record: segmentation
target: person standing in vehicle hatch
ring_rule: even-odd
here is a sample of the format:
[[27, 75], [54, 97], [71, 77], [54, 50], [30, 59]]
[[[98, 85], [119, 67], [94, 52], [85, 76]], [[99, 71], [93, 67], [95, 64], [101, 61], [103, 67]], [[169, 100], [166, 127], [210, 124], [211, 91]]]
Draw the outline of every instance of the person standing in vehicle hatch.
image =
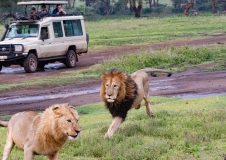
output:
[[30, 14], [28, 18], [31, 19], [36, 20], [40, 18], [37, 14], [36, 12], [36, 8], [34, 7], [32, 7], [31, 10]]
[[42, 8], [40, 12], [39, 13], [39, 14], [41, 18], [49, 15], [49, 12], [47, 10], [45, 5], [43, 4], [41, 8]]
[[62, 5], [61, 4], [57, 4], [55, 9], [54, 9], [52, 14], [60, 15], [64, 15], [67, 13], [62, 9]]

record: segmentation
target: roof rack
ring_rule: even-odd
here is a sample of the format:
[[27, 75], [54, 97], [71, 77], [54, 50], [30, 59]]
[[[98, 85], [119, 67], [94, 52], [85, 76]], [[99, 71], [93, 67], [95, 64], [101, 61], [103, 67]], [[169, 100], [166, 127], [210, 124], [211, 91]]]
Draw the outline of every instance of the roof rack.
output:
[[60, 15], [52, 14], [41, 18], [36, 20], [30, 19], [29, 19], [26, 17], [19, 17], [19, 19], [11, 21], [11, 23], [35, 23], [41, 21], [45, 18], [52, 17], [59, 17], [72, 16], [76, 16], [83, 15], [83, 13], [81, 12], [77, 12], [68, 14], [62, 15]]
[[34, 23], [39, 21], [41, 20], [14, 20], [9, 22], [13, 23]]
[[68, 4], [68, 2], [66, 1], [29, 1], [25, 2], [18, 2], [17, 5], [43, 5], [41, 4], [50, 5], [65, 4]]

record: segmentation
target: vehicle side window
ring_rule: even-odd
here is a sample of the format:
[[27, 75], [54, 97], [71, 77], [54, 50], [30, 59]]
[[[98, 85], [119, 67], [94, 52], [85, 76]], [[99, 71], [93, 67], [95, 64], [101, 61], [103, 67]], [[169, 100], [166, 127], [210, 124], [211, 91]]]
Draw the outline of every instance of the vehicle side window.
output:
[[49, 27], [42, 27], [41, 30], [41, 39], [49, 39], [48, 28]]
[[64, 29], [66, 37], [75, 36], [79, 36], [83, 35], [83, 33], [81, 25], [81, 21], [79, 20], [65, 20], [63, 21], [64, 27]]
[[56, 37], [54, 38], [63, 37], [63, 34], [62, 29], [61, 22], [53, 22], [54, 35]]

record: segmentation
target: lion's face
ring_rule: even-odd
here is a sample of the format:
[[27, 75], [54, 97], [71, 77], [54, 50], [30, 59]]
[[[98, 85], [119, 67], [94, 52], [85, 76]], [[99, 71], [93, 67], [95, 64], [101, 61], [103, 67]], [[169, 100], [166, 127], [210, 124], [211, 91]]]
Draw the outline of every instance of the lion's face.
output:
[[127, 76], [126, 74], [119, 70], [112, 70], [102, 75], [101, 77], [103, 81], [101, 87], [100, 91], [100, 95], [105, 102], [113, 103], [117, 100], [118, 102], [122, 101], [125, 97], [126, 94], [125, 83]]
[[73, 140], [77, 139], [78, 136], [80, 132], [81, 131], [80, 126], [78, 122], [79, 118], [77, 111], [71, 106], [67, 104], [60, 104], [60, 105], [53, 107], [54, 112], [58, 114], [59, 116], [58, 121], [57, 119], [58, 126], [61, 131], [62, 132], [67, 135], [69, 139]]
[[122, 86], [118, 78], [111, 78], [113, 79], [108, 79], [105, 83], [105, 97], [107, 101], [107, 102], [111, 103], [115, 102], [116, 98], [117, 100], [118, 93], [120, 89]]

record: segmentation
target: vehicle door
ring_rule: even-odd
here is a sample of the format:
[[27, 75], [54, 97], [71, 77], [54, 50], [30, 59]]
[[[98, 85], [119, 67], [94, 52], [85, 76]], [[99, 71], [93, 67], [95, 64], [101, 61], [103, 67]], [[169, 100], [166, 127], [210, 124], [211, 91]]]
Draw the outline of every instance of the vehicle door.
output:
[[54, 48], [58, 51], [54, 54], [59, 55], [65, 55], [68, 49], [68, 45], [64, 42], [64, 37], [62, 27], [62, 22], [60, 21], [56, 21], [52, 24], [53, 26], [54, 36], [53, 43]]
[[43, 58], [52, 57], [54, 55], [55, 51], [53, 48], [52, 43], [53, 43], [53, 39], [51, 38], [50, 37], [50, 31], [49, 33], [50, 29], [49, 26], [45, 26], [41, 27], [39, 42], [40, 41], [39, 45], [40, 43], [39, 47], [40, 45], [40, 53], [39, 51], [38, 56], [39, 58]]
[[63, 22], [65, 34], [65, 43], [67, 43], [69, 47], [71, 45], [76, 45], [76, 53], [78, 53], [86, 51], [87, 45], [86, 39], [86, 35], [83, 32], [81, 22], [78, 18], [78, 20], [64, 20]]

